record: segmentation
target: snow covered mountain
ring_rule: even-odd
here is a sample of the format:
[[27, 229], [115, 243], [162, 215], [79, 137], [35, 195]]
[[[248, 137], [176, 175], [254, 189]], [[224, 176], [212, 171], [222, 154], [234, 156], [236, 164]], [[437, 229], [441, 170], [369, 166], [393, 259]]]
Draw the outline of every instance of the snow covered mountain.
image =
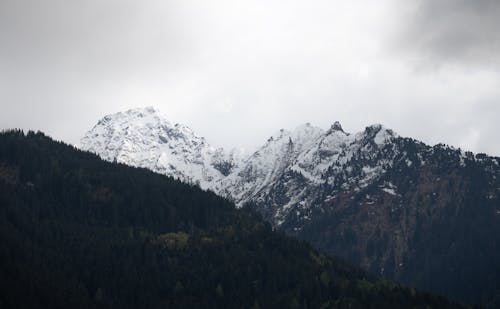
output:
[[238, 165], [240, 161], [238, 152], [226, 152], [220, 148], [215, 148], [208, 144], [204, 138], [197, 135], [185, 125], [171, 123], [156, 109], [149, 107], [133, 109], [106, 116], [97, 123], [81, 140], [80, 148], [99, 154], [104, 160], [115, 161], [133, 166], [147, 168], [153, 171], [173, 177], [187, 183], [197, 184], [204, 189], [215, 190], [215, 186]]
[[[401, 137], [381, 125], [372, 125], [355, 134], [346, 133], [337, 121], [327, 131], [307, 123], [292, 130], [281, 130], [272, 136], [256, 151], [245, 157], [212, 146], [185, 126], [171, 123], [152, 108], [131, 110], [104, 117], [81, 141], [82, 148], [97, 153], [103, 158], [150, 169], [202, 187], [233, 200], [239, 208], [246, 204], [256, 210], [277, 229], [305, 240], [317, 247], [345, 258], [387, 278], [466, 301], [476, 302], [496, 295], [500, 274], [490, 269], [499, 269], [498, 259], [500, 244], [500, 158], [467, 152], [444, 145], [429, 146], [410, 138]], [[481, 254], [467, 254], [463, 252], [480, 252]]]
[[[279, 134], [274, 135], [258, 150], [247, 159], [230, 175], [222, 181], [222, 189], [221, 193], [233, 198], [238, 206], [251, 202], [276, 226], [283, 225], [290, 213], [300, 213], [305, 221], [309, 218], [309, 210], [318, 204], [318, 196], [317, 191], [323, 195], [325, 186], [335, 188], [327, 198], [332, 198], [336, 191], [356, 187], [365, 187], [382, 175], [393, 162], [396, 152], [388, 156], [376, 155], [387, 145], [392, 145], [392, 141], [399, 136], [392, 131], [380, 125], [368, 126], [365, 131], [355, 134], [351, 134], [344, 132], [339, 122], [335, 122], [328, 131], [306, 124], [298, 127], [292, 131], [281, 130]], [[360, 157], [368, 160], [364, 166], [359, 167], [352, 164], [355, 159]], [[301, 228], [295, 225], [295, 229]]]
[[239, 206], [247, 204], [262, 214], [275, 228], [305, 240], [317, 247], [346, 259], [386, 278], [471, 303], [494, 298], [500, 291], [497, 284], [500, 280], [500, 273], [491, 271], [500, 267], [498, 260], [500, 244], [500, 158], [468, 152], [441, 144], [432, 147], [410, 138], [401, 137], [381, 125], [372, 125], [353, 135], [345, 132], [337, 121], [327, 131], [307, 125], [300, 126], [291, 132], [284, 130], [272, 137], [259, 149], [222, 181], [221, 192], [233, 198]]
[[[384, 144], [397, 135], [379, 125], [370, 127], [366, 131], [353, 135], [344, 132], [340, 124], [336, 122], [326, 131], [307, 123], [289, 131], [283, 129], [270, 137], [265, 144], [248, 157], [243, 158], [240, 152], [233, 150], [228, 152], [221, 148], [215, 148], [185, 125], [171, 123], [157, 110], [151, 107], [134, 109], [106, 116], [97, 123], [81, 140], [80, 148], [96, 153], [106, 160], [146, 168], [207, 189], [234, 200], [238, 206], [251, 202], [266, 205], [262, 212], [272, 212], [272, 222], [278, 225], [282, 223], [290, 210], [296, 208], [307, 209], [312, 206], [309, 191], [323, 184], [335, 181], [335, 176], [324, 177], [327, 171], [341, 173], [352, 170], [344, 168], [357, 151], [362, 151], [368, 155], [374, 149], [366, 141], [372, 139], [375, 146]], [[363, 170], [362, 175], [349, 179], [350, 183], [365, 185], [382, 172], [384, 164], [389, 164], [386, 158]], [[288, 181], [285, 185], [279, 181], [284, 178], [291, 180], [295, 175], [300, 175], [300, 181]], [[287, 189], [279, 190], [282, 196], [275, 196], [277, 185], [282, 185]], [[272, 196], [275, 201], [268, 200]]]
[[269, 138], [263, 146], [243, 161], [244, 162], [222, 181], [221, 190], [219, 193], [231, 198], [240, 206], [246, 202], [250, 202], [260, 194], [264, 194], [267, 190], [297, 158], [301, 153], [310, 148], [314, 141], [324, 133], [323, 129], [308, 124], [304, 124], [291, 131], [281, 130]]
[[[99, 154], [103, 159], [146, 168], [199, 186], [231, 199], [240, 207], [249, 202], [276, 227], [290, 228], [294, 231], [300, 230], [311, 221], [312, 212], [347, 192], [360, 192], [377, 183], [402, 162], [407, 168], [424, 166], [436, 149], [411, 139], [401, 138], [391, 130], [379, 125], [368, 126], [364, 131], [353, 134], [346, 133], [338, 121], [327, 130], [306, 123], [290, 131], [282, 129], [268, 139], [264, 145], [247, 157], [234, 150], [228, 152], [221, 148], [215, 148], [185, 125], [171, 123], [156, 109], [149, 107], [128, 110], [104, 117], [81, 139], [81, 148]], [[472, 154], [438, 144], [455, 154], [455, 163], [462, 166], [475, 158]], [[389, 180], [378, 186], [380, 192], [397, 196], [398, 187]]]

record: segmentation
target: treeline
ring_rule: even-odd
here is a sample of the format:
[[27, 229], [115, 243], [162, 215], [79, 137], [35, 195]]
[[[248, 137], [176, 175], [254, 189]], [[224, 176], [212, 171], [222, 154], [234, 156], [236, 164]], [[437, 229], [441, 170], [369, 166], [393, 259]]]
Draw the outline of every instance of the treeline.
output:
[[308, 245], [272, 231], [269, 225], [249, 209], [236, 210], [230, 202], [213, 194], [146, 170], [102, 161], [96, 156], [52, 140], [41, 133], [14, 130], [0, 133], [0, 308], [430, 308], [455, 308], [460, 306], [441, 297], [423, 293], [374, 278], [338, 259], [321, 254]]

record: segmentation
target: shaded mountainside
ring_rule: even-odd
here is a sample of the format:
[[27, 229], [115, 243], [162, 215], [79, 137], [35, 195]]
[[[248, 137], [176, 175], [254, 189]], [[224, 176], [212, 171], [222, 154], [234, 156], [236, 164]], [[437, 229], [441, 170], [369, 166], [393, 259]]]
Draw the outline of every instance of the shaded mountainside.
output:
[[256, 308], [455, 308], [460, 306], [444, 299], [373, 278], [337, 259], [321, 254], [308, 245], [275, 232], [255, 214], [247, 209], [235, 209], [231, 203], [213, 194], [146, 170], [103, 161], [96, 156], [52, 140], [41, 133], [10, 131], [0, 134], [0, 282], [0, 307], [5, 308]]
[[[308, 241], [316, 247], [344, 258], [378, 275], [413, 286], [468, 302], [500, 307], [500, 213], [500, 159], [481, 154], [475, 154], [443, 145], [429, 146], [413, 139], [400, 137], [395, 132], [380, 125], [372, 125], [355, 134], [346, 133], [337, 121], [327, 131], [307, 123], [292, 130], [281, 130], [272, 136], [256, 151], [241, 161], [227, 155], [220, 156], [218, 176], [206, 178], [203, 173], [190, 178], [181, 176], [197, 168], [199, 161], [209, 167], [211, 160], [190, 160], [197, 154], [191, 147], [176, 148], [177, 138], [169, 139], [153, 120], [143, 127], [145, 117], [136, 115], [151, 115], [152, 119], [162, 118], [152, 109], [138, 109], [125, 112], [129, 117], [122, 122], [112, 115], [110, 122], [102, 121], [82, 141], [82, 146], [111, 161], [116, 160], [129, 165], [145, 167], [193, 183], [198, 183], [224, 197], [233, 200], [239, 208], [246, 204], [261, 214], [274, 228]], [[156, 158], [163, 158], [173, 166], [170, 170], [163, 170], [153, 163]], [[115, 156], [107, 145], [122, 145], [120, 154]], [[184, 174], [176, 175], [172, 170], [186, 170]], [[126, 132], [114, 129], [118, 126], [127, 128]], [[158, 148], [156, 142], [148, 144], [151, 139], [161, 141]], [[117, 134], [101, 134], [101, 129]]]
[[[324, 186], [313, 194], [317, 199], [306, 220], [296, 211], [280, 228], [302, 239], [306, 239], [316, 247], [344, 257], [370, 271], [403, 283], [472, 303], [481, 303], [495, 308], [500, 306], [500, 242], [499, 159], [480, 155], [475, 156], [440, 145], [429, 147], [410, 139], [399, 139], [394, 142], [404, 155], [397, 156], [392, 165], [368, 186], [347, 188], [343, 190], [333, 186]], [[328, 192], [339, 192], [332, 196], [326, 196]], [[408, 157], [415, 164], [408, 164]], [[366, 162], [352, 165], [370, 164]]]
[[[393, 132], [380, 126], [371, 126], [354, 136], [346, 134], [337, 126], [316, 140], [311, 147], [290, 159], [289, 151], [277, 154], [276, 162], [289, 162], [276, 173], [264, 173], [273, 179], [244, 199], [278, 229], [309, 242], [318, 248], [343, 257], [368, 270], [389, 279], [464, 301], [494, 307], [500, 306], [500, 179], [500, 159], [482, 154], [476, 155], [443, 145], [431, 147], [412, 139], [399, 137]], [[255, 183], [243, 173], [239, 175], [239, 187]], [[289, 149], [293, 149], [293, 139], [289, 139]], [[256, 153], [266, 151], [267, 144]]]

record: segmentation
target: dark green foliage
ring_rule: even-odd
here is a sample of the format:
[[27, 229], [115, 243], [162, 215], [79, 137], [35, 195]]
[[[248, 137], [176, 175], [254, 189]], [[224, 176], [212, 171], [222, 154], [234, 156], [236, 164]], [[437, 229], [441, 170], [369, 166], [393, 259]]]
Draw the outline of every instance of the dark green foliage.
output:
[[0, 308], [430, 308], [460, 307], [441, 298], [377, 280], [337, 259], [323, 255], [306, 244], [276, 233], [254, 213], [247, 209], [237, 210], [228, 201], [197, 188], [145, 170], [102, 161], [96, 156], [54, 141], [40, 133], [9, 131], [0, 135]]

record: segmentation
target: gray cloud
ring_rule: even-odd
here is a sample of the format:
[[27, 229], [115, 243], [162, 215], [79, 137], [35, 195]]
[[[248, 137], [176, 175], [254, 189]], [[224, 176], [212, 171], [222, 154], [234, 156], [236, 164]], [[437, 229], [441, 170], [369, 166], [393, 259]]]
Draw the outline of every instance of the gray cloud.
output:
[[500, 66], [500, 2], [496, 0], [442, 0], [438, 1], [430, 0], [421, 0], [413, 3], [411, 8], [406, 8], [408, 12], [404, 15], [399, 34], [399, 42], [406, 51], [414, 53], [417, 57], [421, 57], [428, 61], [434, 61], [437, 65], [441, 62], [452, 62], [462, 64], [480, 65], [486, 68], [493, 65], [493, 69], [498, 71]]

